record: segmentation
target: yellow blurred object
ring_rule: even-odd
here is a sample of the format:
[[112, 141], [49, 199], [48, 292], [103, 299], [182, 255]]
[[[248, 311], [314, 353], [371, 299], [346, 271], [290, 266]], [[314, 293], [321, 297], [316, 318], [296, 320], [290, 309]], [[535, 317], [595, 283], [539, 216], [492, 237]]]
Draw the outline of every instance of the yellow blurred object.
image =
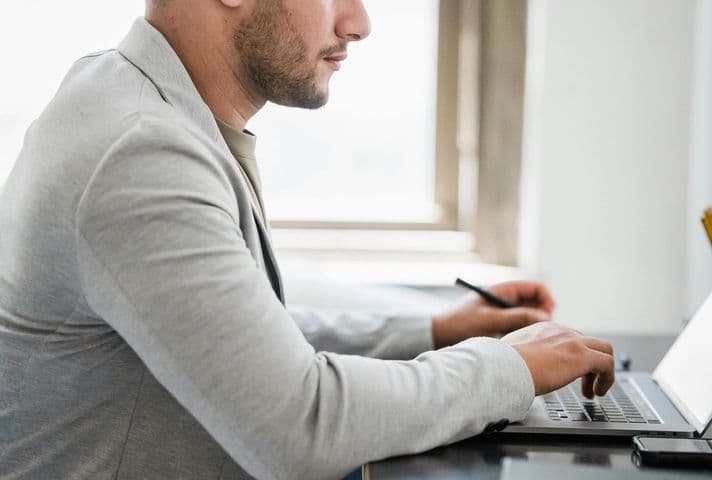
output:
[[709, 239], [712, 245], [712, 208], [707, 208], [704, 212], [701, 220], [704, 226]]

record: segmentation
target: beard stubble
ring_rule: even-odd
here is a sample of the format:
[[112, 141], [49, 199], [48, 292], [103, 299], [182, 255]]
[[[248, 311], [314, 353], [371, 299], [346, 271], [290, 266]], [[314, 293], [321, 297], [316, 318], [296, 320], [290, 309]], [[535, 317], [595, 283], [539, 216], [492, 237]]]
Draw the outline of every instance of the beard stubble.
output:
[[252, 18], [248, 23], [236, 28], [234, 35], [234, 45], [239, 55], [244, 70], [266, 100], [281, 105], [312, 109], [316, 109], [325, 105], [328, 99], [328, 91], [319, 91], [316, 84], [316, 69], [318, 60], [328, 51], [337, 51], [339, 47], [331, 47], [322, 51], [317, 59], [309, 59], [307, 46], [290, 20], [289, 14], [284, 7], [281, 0], [261, 0], [256, 3]]

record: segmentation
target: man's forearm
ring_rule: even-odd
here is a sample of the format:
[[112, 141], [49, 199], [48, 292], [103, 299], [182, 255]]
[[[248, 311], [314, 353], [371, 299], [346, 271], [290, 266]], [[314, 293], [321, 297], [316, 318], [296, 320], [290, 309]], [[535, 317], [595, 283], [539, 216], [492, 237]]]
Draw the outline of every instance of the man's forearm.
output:
[[433, 349], [432, 317], [428, 315], [407, 315], [338, 311], [299, 306], [289, 308], [289, 312], [307, 339], [317, 351], [326, 351], [385, 359], [411, 359], [423, 352]]

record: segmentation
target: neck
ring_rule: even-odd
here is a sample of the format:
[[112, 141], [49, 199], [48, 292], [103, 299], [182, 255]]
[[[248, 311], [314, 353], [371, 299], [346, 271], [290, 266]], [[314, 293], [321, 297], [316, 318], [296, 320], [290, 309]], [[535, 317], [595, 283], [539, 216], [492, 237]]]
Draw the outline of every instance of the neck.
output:
[[[201, 96], [211, 110], [213, 114], [234, 129], [240, 131], [244, 129], [248, 120], [258, 112], [266, 103], [266, 99], [256, 93], [256, 89], [244, 71], [231, 41], [220, 40], [220, 34], [225, 33], [222, 38], [232, 39], [231, 32], [218, 32], [213, 36], [202, 33], [211, 29], [196, 28], [195, 24], [191, 25], [180, 25], [178, 19], [191, 17], [183, 15], [162, 15], [157, 12], [148, 10], [145, 19], [163, 34], [182, 62]], [[213, 21], [212, 25], [225, 24]], [[207, 56], [205, 52], [215, 52]]]

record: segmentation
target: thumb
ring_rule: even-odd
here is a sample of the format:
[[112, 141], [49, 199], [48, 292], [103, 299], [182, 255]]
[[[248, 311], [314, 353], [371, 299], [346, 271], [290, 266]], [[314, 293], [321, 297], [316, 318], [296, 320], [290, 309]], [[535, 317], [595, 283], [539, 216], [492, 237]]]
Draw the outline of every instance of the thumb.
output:
[[544, 310], [528, 307], [516, 307], [509, 309], [502, 309], [498, 311], [498, 315], [500, 318], [501, 326], [510, 331], [525, 327], [532, 324], [540, 322], [549, 321], [551, 318], [549, 313]]

